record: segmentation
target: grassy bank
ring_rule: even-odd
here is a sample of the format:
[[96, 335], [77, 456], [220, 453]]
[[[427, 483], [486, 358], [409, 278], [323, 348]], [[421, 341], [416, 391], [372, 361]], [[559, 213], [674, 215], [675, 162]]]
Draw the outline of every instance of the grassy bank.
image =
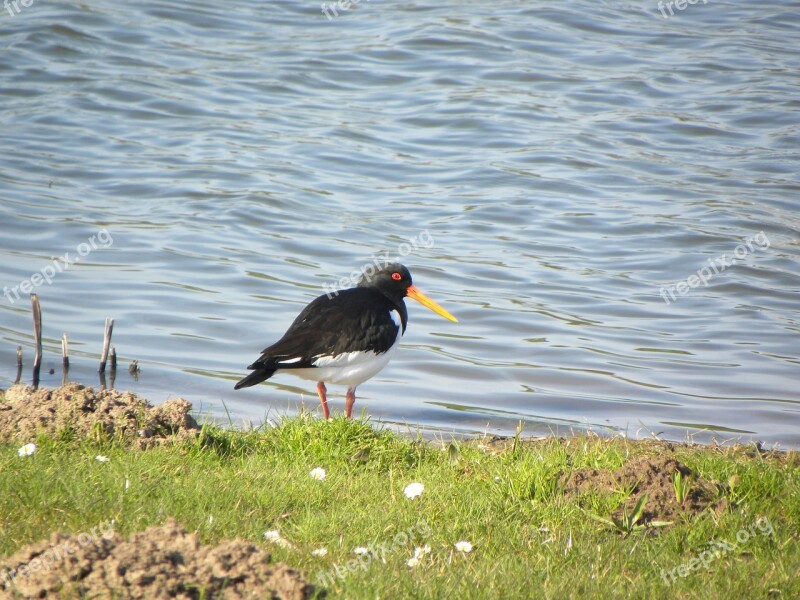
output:
[[[47, 537], [54, 531], [81, 533], [113, 520], [115, 531], [125, 535], [173, 517], [208, 544], [239, 536], [271, 551], [274, 557], [306, 572], [309, 579], [333, 598], [417, 598], [636, 597], [715, 598], [800, 597], [800, 463], [796, 453], [771, 454], [744, 447], [722, 449], [588, 437], [495, 443], [475, 441], [439, 446], [398, 436], [364, 421], [336, 418], [328, 422], [300, 416], [261, 431], [233, 432], [206, 425], [196, 438], [145, 450], [135, 450], [97, 434], [90, 440], [67, 435], [38, 438], [33, 456], [19, 456], [20, 442], [0, 444], [0, 558], [24, 545]], [[607, 475], [631, 464], [641, 464], [643, 480], [650, 456], [663, 467], [665, 456], [692, 470], [683, 504], [674, 497], [669, 526], [660, 526], [648, 508], [657, 498], [644, 499], [640, 520], [632, 522], [637, 481], [613, 485]], [[409, 500], [403, 490], [414, 481], [425, 486], [420, 496]], [[455, 550], [458, 541], [471, 542], [472, 552]], [[706, 505], [689, 506], [702, 489]], [[313, 468], [325, 469], [322, 481], [310, 475]], [[263, 536], [267, 530], [277, 531], [272, 542]], [[424, 545], [417, 564], [409, 559]]]

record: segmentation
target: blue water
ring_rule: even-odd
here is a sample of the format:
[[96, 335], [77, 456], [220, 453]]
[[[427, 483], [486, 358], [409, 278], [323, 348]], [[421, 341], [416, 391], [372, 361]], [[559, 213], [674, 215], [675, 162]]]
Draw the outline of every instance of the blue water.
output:
[[[420, 288], [460, 318], [453, 325], [409, 300], [410, 327], [390, 366], [359, 388], [356, 410], [405, 431], [511, 434], [522, 420], [527, 435], [583, 431], [684, 440], [756, 440], [800, 448], [800, 201], [800, 6], [795, 2], [699, 2], [665, 19], [653, 1], [395, 3], [365, 0], [329, 20], [315, 2], [35, 2], [0, 16], [0, 283], [9, 293], [0, 299], [0, 387], [15, 381], [17, 344], [26, 352], [23, 379], [30, 382], [32, 335], [28, 289], [42, 300], [45, 342], [44, 386], [60, 384], [60, 335], [70, 334], [73, 380], [95, 385], [105, 317], [116, 319], [113, 341], [122, 363], [115, 385], [159, 401], [180, 395], [211, 416], [240, 423], [318, 406], [313, 384], [282, 375], [248, 391], [231, 389], [260, 350], [278, 338], [304, 304], [379, 256], [401, 257]], [[343, 410], [345, 389], [330, 387], [334, 411]], [[143, 370], [136, 382], [125, 368], [135, 358]]]

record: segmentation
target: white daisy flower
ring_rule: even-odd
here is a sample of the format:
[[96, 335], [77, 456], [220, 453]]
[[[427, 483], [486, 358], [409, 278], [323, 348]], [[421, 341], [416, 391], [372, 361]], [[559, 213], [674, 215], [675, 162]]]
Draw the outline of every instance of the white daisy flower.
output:
[[34, 443], [28, 443], [18, 449], [18, 456], [28, 456], [33, 455], [37, 448]]
[[353, 551], [354, 554], [361, 556], [361, 555], [365, 555], [369, 553], [368, 549], [364, 547], [356, 547]]
[[454, 544], [455, 548], [459, 551], [465, 553], [465, 554], [471, 552], [473, 548], [473, 546], [470, 542], [466, 541], [459, 541]]
[[282, 538], [279, 531], [277, 530], [269, 530], [264, 533], [264, 538], [268, 541], [272, 541], [274, 542]]
[[405, 486], [404, 493], [409, 499], [413, 499], [421, 495], [424, 489], [424, 485], [421, 483], [415, 482]]
[[407, 564], [408, 567], [413, 568], [419, 565], [420, 564], [420, 560], [415, 557], [411, 557], [413, 558], [408, 559]]
[[322, 481], [326, 478], [326, 471], [322, 468], [317, 468], [311, 469], [310, 474], [311, 478], [315, 480]]
[[312, 550], [311, 555], [317, 557], [323, 557], [327, 555], [328, 553], [327, 549], [323, 547], [314, 550]]
[[276, 544], [277, 545], [284, 548], [291, 548], [292, 546], [290, 542], [281, 536], [280, 532], [277, 530], [269, 530], [264, 533], [264, 537], [266, 540]]
[[107, 456], [99, 455], [95, 457], [95, 461], [96, 460], [103, 463], [110, 462], [110, 460]]
[[423, 546], [415, 548], [414, 558], [420, 559], [431, 552], [431, 547], [427, 543]]

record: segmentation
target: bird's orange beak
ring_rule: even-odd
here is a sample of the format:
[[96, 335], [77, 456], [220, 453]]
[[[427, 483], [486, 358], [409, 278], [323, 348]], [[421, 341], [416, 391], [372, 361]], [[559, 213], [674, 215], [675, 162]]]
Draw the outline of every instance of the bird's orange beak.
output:
[[457, 319], [437, 303], [429, 298], [421, 292], [415, 287], [415, 286], [411, 285], [407, 288], [407, 296], [417, 301], [434, 312], [447, 319], [453, 322], [458, 322]]

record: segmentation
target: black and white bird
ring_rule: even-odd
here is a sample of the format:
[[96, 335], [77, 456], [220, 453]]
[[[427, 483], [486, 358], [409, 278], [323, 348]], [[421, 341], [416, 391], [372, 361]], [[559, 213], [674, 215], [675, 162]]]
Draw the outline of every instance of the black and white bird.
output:
[[398, 263], [391, 263], [372, 273], [364, 273], [356, 287], [321, 295], [305, 307], [280, 340], [265, 349], [259, 358], [248, 367], [252, 372], [237, 383], [235, 389], [248, 387], [264, 381], [276, 374], [287, 373], [317, 382], [317, 389], [325, 418], [330, 418], [325, 383], [348, 385], [346, 397], [346, 416], [351, 417], [357, 386], [377, 374], [389, 362], [407, 326], [408, 315], [404, 300], [407, 295], [450, 321], [457, 322], [456, 318], [416, 288], [406, 267]]

